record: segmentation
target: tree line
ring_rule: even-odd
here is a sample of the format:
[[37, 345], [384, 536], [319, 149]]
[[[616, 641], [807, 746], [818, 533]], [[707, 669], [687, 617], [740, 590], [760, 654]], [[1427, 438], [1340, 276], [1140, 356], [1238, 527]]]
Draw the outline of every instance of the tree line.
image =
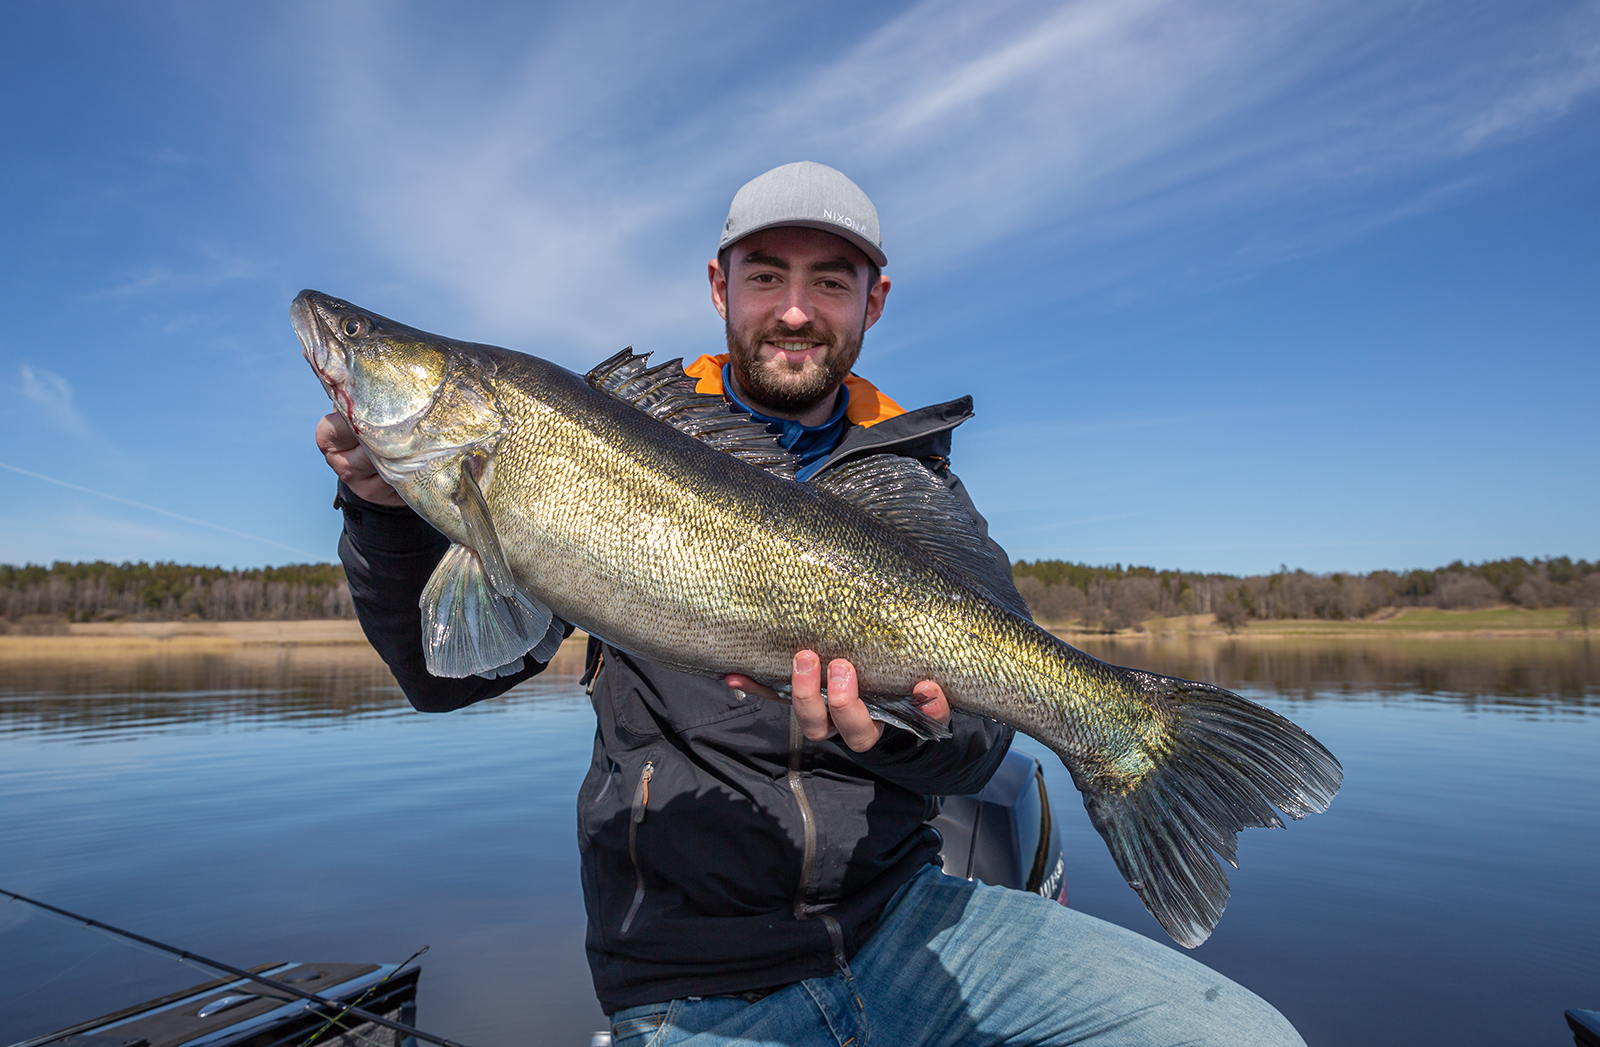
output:
[[242, 570], [168, 563], [57, 562], [50, 565], [0, 566], [0, 627], [7, 631], [31, 631], [24, 627], [37, 622], [152, 621], [195, 619], [224, 621], [352, 618], [354, 611], [342, 566], [335, 564], [303, 564]]
[[[1239, 576], [1117, 565], [1095, 566], [1057, 560], [1019, 561], [1012, 568], [1018, 588], [1038, 620], [1112, 630], [1128, 628], [1157, 615], [1212, 614], [1230, 629], [1254, 619], [1358, 619], [1388, 608], [1418, 606], [1466, 610], [1505, 604], [1528, 608], [1571, 607], [1575, 623], [1587, 625], [1592, 614], [1600, 619], [1600, 563], [1557, 557], [1527, 560], [1519, 558], [1404, 572], [1314, 574], [1285, 568], [1270, 575]], [[0, 630], [11, 631], [27, 621], [281, 620], [355, 617], [342, 565], [324, 563], [237, 570], [170, 563], [57, 563], [49, 565], [0, 566]]]
[[1055, 560], [1019, 561], [1012, 566], [1017, 587], [1038, 620], [1063, 624], [1078, 623], [1111, 631], [1132, 626], [1157, 615], [1212, 614], [1231, 631], [1254, 619], [1361, 619], [1388, 608], [1423, 606], [1450, 609], [1474, 609], [1507, 604], [1525, 608], [1570, 607], [1574, 623], [1586, 626], [1600, 605], [1600, 564], [1566, 557], [1527, 560], [1520, 557], [1474, 564], [1455, 562], [1443, 567], [1396, 572], [1314, 574], [1285, 568], [1270, 575], [1239, 576], [1117, 565], [1095, 566]]

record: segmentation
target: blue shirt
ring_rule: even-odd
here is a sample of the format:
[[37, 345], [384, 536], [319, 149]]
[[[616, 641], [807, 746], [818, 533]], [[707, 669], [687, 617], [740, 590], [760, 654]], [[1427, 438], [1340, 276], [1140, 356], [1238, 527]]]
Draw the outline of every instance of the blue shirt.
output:
[[800, 464], [795, 478], [803, 482], [813, 477], [842, 439], [847, 428], [846, 413], [849, 401], [849, 389], [842, 384], [838, 391], [836, 408], [826, 421], [816, 426], [806, 426], [796, 420], [775, 418], [761, 413], [743, 402], [735, 393], [730, 364], [724, 364], [722, 376], [724, 392], [729, 402], [758, 421], [766, 423], [770, 432], [777, 436], [780, 445], [798, 456]]

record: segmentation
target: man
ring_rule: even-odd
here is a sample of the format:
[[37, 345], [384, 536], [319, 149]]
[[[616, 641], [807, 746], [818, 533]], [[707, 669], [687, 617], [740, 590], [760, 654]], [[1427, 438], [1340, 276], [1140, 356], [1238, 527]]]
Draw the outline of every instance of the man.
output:
[[[1184, 1043], [1277, 1044], [1301, 1042], [1281, 1016], [1249, 993], [1164, 945], [1023, 892], [979, 886], [938, 871], [933, 796], [977, 791], [999, 764], [1012, 736], [1006, 727], [950, 708], [936, 682], [915, 687], [924, 713], [950, 726], [951, 738], [930, 743], [871, 719], [857, 693], [854, 668], [841, 658], [824, 667], [810, 650], [795, 654], [790, 704], [738, 673], [719, 681], [684, 675], [591, 639], [588, 671], [598, 723], [594, 760], [579, 795], [578, 812], [591, 972], [617, 1044], [773, 1044]], [[971, 508], [948, 463], [952, 430], [970, 415], [970, 398], [908, 412], [851, 372], [866, 332], [880, 317], [890, 290], [875, 207], [854, 183], [830, 167], [800, 162], [777, 168], [746, 184], [735, 196], [709, 276], [713, 303], [726, 322], [728, 353], [702, 357], [686, 369], [699, 388], [762, 420], [799, 459], [801, 481], [861, 455], [891, 453], [919, 460]], [[316, 438], [337, 474], [347, 524], [340, 548], [363, 627], [417, 709], [440, 712], [493, 696], [544, 667], [535, 663], [496, 681], [434, 679], [423, 667], [417, 597], [447, 544], [381, 481], [339, 415], [321, 421]], [[1008, 559], [993, 541], [992, 584], [1010, 587]]]

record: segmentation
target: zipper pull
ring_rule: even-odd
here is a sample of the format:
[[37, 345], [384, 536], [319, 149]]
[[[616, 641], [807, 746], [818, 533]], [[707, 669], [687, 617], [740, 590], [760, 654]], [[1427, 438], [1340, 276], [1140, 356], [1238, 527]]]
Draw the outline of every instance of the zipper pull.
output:
[[654, 772], [653, 761], [647, 761], [642, 770], [640, 782], [636, 795], [632, 822], [637, 823], [644, 821], [649, 795], [649, 784]]

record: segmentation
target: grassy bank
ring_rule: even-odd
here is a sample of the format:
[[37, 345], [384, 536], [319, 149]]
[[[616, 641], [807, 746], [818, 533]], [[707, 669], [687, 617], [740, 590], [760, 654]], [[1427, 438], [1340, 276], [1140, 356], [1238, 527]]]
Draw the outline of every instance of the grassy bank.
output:
[[1281, 637], [1389, 637], [1426, 638], [1570, 636], [1583, 638], [1593, 631], [1574, 625], [1568, 608], [1526, 609], [1512, 606], [1456, 611], [1431, 608], [1391, 609], [1369, 618], [1349, 620], [1305, 619], [1251, 620], [1235, 633], [1228, 633], [1211, 614], [1150, 618], [1137, 627], [1109, 633], [1077, 622], [1047, 623], [1050, 629], [1065, 638], [1114, 635], [1120, 639], [1168, 637], [1183, 635], [1265, 639]]
[[[107, 660], [271, 652], [273, 648], [324, 649], [328, 658], [376, 658], [357, 621], [348, 619], [214, 622], [207, 621], [64, 623], [51, 635], [0, 635], [0, 662], [68, 662], [76, 660]], [[553, 668], [559, 672], [582, 669], [586, 635], [576, 632], [557, 654]]]
[[[1213, 638], [1356, 637], [1462, 638], [1467, 637], [1586, 637], [1600, 628], [1583, 629], [1573, 625], [1567, 608], [1528, 609], [1503, 606], [1488, 609], [1455, 611], [1426, 608], [1392, 609], [1369, 618], [1352, 620], [1300, 619], [1253, 620], [1231, 634], [1209, 614], [1149, 618], [1136, 627], [1110, 633], [1079, 621], [1041, 622], [1064, 638], [1113, 637], [1128, 640], [1190, 636]], [[223, 652], [247, 646], [283, 646], [368, 645], [358, 623], [350, 619], [214, 622], [202, 621], [87, 623], [61, 624], [55, 635], [0, 635], [0, 657], [98, 657], [159, 652]], [[576, 633], [566, 646], [582, 650], [583, 633]]]

